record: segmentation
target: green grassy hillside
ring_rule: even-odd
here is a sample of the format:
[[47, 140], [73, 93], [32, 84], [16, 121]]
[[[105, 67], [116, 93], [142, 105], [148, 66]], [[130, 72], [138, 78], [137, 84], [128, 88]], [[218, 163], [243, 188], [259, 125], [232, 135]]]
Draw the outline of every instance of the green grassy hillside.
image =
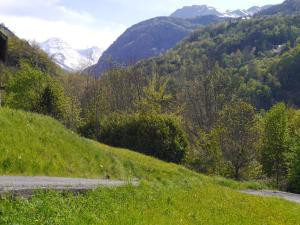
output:
[[237, 188], [256, 187], [255, 184], [239, 183], [219, 178], [210, 178], [193, 172], [178, 165], [170, 164], [126, 150], [113, 148], [82, 138], [67, 130], [57, 122], [47, 117], [6, 109], [0, 109], [0, 174], [13, 175], [41, 175], [83, 177], [106, 177], [126, 179], [139, 178], [141, 182], [140, 187], [128, 187], [109, 189], [101, 188], [81, 196], [65, 195], [56, 192], [39, 193], [30, 200], [18, 199], [14, 200], [9, 197], [0, 197], [0, 224], [76, 224], [80, 225], [97, 224], [204, 224], [299, 224], [300, 218], [300, 205], [273, 198], [261, 198], [238, 193]]

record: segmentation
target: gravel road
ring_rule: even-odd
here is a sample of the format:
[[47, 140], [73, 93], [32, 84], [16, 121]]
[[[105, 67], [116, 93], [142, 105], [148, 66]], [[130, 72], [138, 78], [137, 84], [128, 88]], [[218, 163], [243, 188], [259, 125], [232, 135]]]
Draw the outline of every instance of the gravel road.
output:
[[66, 178], [56, 177], [35, 177], [13, 176], [0, 176], [0, 194], [11, 192], [23, 196], [29, 196], [33, 194], [35, 190], [39, 189], [52, 190], [66, 191], [77, 192], [82, 192], [95, 189], [99, 187], [118, 187], [128, 185], [132, 185], [136, 186], [139, 185], [138, 181], [125, 181], [115, 180], [93, 179]]
[[245, 190], [240, 192], [245, 193], [260, 196], [277, 197], [285, 199], [289, 201], [295, 202], [299, 204], [300, 204], [300, 195], [298, 194], [296, 194], [284, 192], [269, 190]]

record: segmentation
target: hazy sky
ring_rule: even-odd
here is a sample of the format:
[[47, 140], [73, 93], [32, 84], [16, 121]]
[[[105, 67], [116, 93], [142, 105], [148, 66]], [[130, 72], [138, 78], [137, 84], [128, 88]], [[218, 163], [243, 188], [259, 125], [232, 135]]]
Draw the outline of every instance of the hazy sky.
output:
[[128, 27], [143, 20], [158, 16], [167, 16], [177, 9], [184, 6], [204, 4], [215, 7], [220, 11], [224, 11], [228, 9], [246, 9], [252, 6], [256, 5], [260, 6], [268, 4], [277, 4], [283, 2], [283, 0], [190, 0], [0, 0], [0, 22], [6, 25], [20, 37], [41, 42], [51, 37], [59, 37], [70, 43], [73, 47], [80, 48], [84, 48], [94, 46], [98, 46], [105, 49]]

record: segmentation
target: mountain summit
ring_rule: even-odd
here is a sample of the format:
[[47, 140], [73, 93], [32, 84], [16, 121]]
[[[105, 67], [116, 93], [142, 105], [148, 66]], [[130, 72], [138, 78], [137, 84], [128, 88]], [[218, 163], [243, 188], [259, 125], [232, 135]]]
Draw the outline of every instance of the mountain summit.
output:
[[203, 16], [212, 15], [217, 16], [221, 16], [223, 15], [219, 12], [213, 7], [208, 6], [204, 5], [194, 5], [190, 6], [186, 6], [182, 8], [177, 10], [169, 16], [171, 17], [187, 19], [188, 18], [193, 18]]
[[186, 6], [182, 8], [177, 10], [169, 16], [171, 17], [182, 18], [184, 19], [193, 18], [211, 15], [221, 17], [232, 17], [230, 18], [247, 17], [252, 16], [257, 13], [270, 7], [271, 7], [271, 5], [267, 5], [262, 7], [256, 6], [254, 6], [248, 9], [227, 10], [227, 11], [223, 13], [217, 10], [216, 8], [204, 5], [194, 5], [190, 6]]
[[66, 42], [58, 38], [51, 38], [46, 41], [42, 43], [40, 43], [40, 47], [56, 62], [59, 66], [68, 71], [80, 71], [96, 63], [102, 54], [102, 50], [97, 47], [87, 48], [89, 49], [78, 50], [73, 48]]

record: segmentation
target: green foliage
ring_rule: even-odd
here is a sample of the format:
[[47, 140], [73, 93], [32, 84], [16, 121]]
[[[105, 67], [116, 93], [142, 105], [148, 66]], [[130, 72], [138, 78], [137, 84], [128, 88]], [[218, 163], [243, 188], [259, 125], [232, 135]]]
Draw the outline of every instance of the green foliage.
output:
[[[163, 74], [173, 78], [182, 84], [176, 92], [180, 96], [181, 90], [185, 91], [186, 83], [205, 76], [214, 70], [215, 65], [218, 64], [221, 69], [226, 70], [227, 76], [239, 78], [238, 87], [239, 91], [237, 93], [234, 88], [229, 96], [237, 95], [240, 98], [254, 104], [256, 108], [261, 108], [268, 109], [273, 105], [275, 101], [281, 101], [290, 102], [298, 106], [297, 99], [292, 96], [297, 96], [297, 83], [293, 83], [288, 77], [297, 80], [297, 72], [294, 74], [290, 73], [288, 67], [282, 67], [282, 63], [276, 66], [278, 62], [283, 61], [290, 62], [293, 68], [298, 70], [296, 54], [297, 50], [293, 50], [297, 44], [297, 38], [300, 33], [300, 15], [292, 16], [274, 16], [270, 18], [257, 17], [247, 20], [241, 20], [239, 19], [204, 27], [195, 32], [175, 48], [163, 56], [139, 63], [138, 67], [142, 66], [151, 67], [155, 62], [159, 74]], [[283, 60], [288, 57], [283, 55], [285, 54], [295, 56], [293, 60]], [[285, 70], [289, 75], [285, 78]], [[194, 68], [198, 68], [196, 74]], [[277, 73], [282, 70], [283, 72]]]
[[70, 127], [74, 127], [71, 125], [77, 124], [79, 117], [78, 105], [73, 106], [73, 103], [71, 99], [65, 95], [64, 90], [59, 82], [47, 74], [25, 62], [21, 62], [20, 67], [15, 73], [10, 76], [5, 89], [6, 93], [5, 104], [9, 107], [33, 112], [37, 112], [42, 114], [51, 116], [63, 122]]
[[145, 87], [143, 91], [144, 93], [144, 97], [142, 97], [139, 101], [138, 99], [137, 106], [138, 110], [143, 113], [164, 113], [172, 111], [171, 106], [172, 108], [172, 101], [174, 101], [173, 97], [171, 94], [167, 93], [167, 86], [169, 82], [169, 80], [163, 77], [163, 78], [158, 77], [158, 75], [154, 74], [149, 82], [148, 86]]
[[198, 171], [204, 173], [215, 175], [224, 175], [225, 165], [222, 153], [219, 139], [220, 135], [218, 129], [214, 129], [207, 133], [201, 130], [200, 130], [198, 139], [193, 153], [190, 157], [192, 167]]
[[[288, 62], [291, 60], [282, 60], [288, 55], [293, 55], [292, 66], [297, 70], [297, 38], [300, 33], [300, 15], [291, 16], [277, 16], [269, 18], [254, 17], [248, 20], [236, 19], [200, 28], [176, 47], [162, 56], [145, 60], [130, 68], [123, 70], [114, 69], [108, 72], [92, 85], [87, 88], [82, 107], [88, 121], [96, 121], [114, 112], [123, 113], [130, 113], [138, 111], [160, 111], [168, 113], [178, 111], [183, 120], [191, 142], [199, 129], [209, 132], [215, 125], [218, 119], [220, 111], [228, 104], [236, 99], [241, 99], [252, 104], [255, 108], [268, 110], [276, 101], [283, 101], [297, 106], [298, 87], [297, 82], [285, 82], [285, 79], [297, 81], [297, 72], [291, 74], [285, 78], [285, 73], [290, 65], [282, 66], [284, 61]], [[152, 79], [151, 74], [160, 74]], [[293, 89], [292, 83], [296, 84]]]
[[7, 106], [18, 109], [22, 109], [28, 111], [36, 111], [36, 107], [41, 95], [45, 88], [50, 77], [38, 69], [32, 67], [27, 63], [21, 61], [20, 68], [10, 79], [7, 84], [6, 91], [6, 102]]
[[280, 57], [280, 61], [278, 63], [274, 65], [272, 72], [277, 75], [278, 78], [281, 84], [281, 88], [278, 91], [277, 95], [277, 99], [297, 106], [300, 106], [300, 101], [298, 96], [300, 96], [300, 90], [299, 92], [300, 82], [300, 68], [299, 64], [300, 58], [300, 44], [299, 44], [293, 49], [292, 49], [284, 54], [284, 55]]
[[[162, 56], [143, 61], [126, 70], [112, 69], [86, 91], [89, 95], [85, 98], [89, 104], [84, 110], [88, 111], [89, 131], [89, 136], [96, 137], [101, 129], [99, 120], [114, 112], [126, 114], [134, 112], [177, 113], [183, 118], [183, 123], [193, 149], [191, 163], [194, 168], [204, 172], [236, 176], [238, 169], [241, 177], [261, 177], [261, 166], [258, 160], [262, 156], [259, 152], [262, 134], [258, 133], [256, 137], [249, 138], [256, 128], [260, 133], [263, 125], [258, 124], [254, 109], [248, 122], [238, 125], [238, 120], [246, 121], [246, 116], [239, 115], [238, 110], [232, 113], [232, 117], [237, 114], [236, 120], [226, 118], [226, 113], [220, 113], [224, 108], [228, 110], [237, 99], [251, 103], [255, 108], [268, 110], [275, 102], [282, 101], [298, 106], [298, 51], [300, 28], [300, 15], [291, 16], [277, 16], [269, 18], [256, 17], [248, 20], [233, 20], [200, 28], [175, 48]], [[248, 127], [255, 121], [254, 129], [242, 130], [248, 138], [242, 139], [233, 130], [239, 130], [243, 126]], [[287, 172], [293, 160], [293, 154], [287, 154]], [[225, 133], [216, 135], [218, 124], [222, 119], [221, 126], [229, 128], [220, 130]], [[243, 153], [233, 154], [227, 153], [237, 151]], [[151, 74], [159, 74], [160, 76], [149, 77]], [[198, 134], [199, 129], [203, 131], [199, 138]], [[218, 167], [226, 167], [222, 172]], [[245, 145], [244, 150], [237, 146]]]
[[83, 118], [84, 116], [82, 115], [83, 109], [84, 106], [80, 102], [85, 100], [82, 98], [84, 90], [86, 86], [86, 77], [78, 74], [70, 74], [67, 76], [62, 76], [58, 77], [56, 83], [60, 83], [61, 87], [59, 92], [62, 93], [61, 89], [63, 88], [63, 94], [65, 95], [65, 99], [67, 99], [63, 101], [68, 103], [66, 109], [66, 116], [64, 119], [64, 124], [69, 128], [75, 131], [76, 131], [82, 126], [83, 122]]
[[14, 36], [10, 36], [8, 40], [8, 53], [7, 66], [12, 67], [19, 67], [23, 60], [29, 63], [32, 67], [38, 68], [43, 72], [49, 73], [53, 75], [61, 74], [62, 72], [60, 68], [47, 56], [47, 54], [43, 51], [35, 44], [30, 45], [29, 43]]
[[240, 101], [236, 101], [227, 106], [221, 111], [218, 125], [220, 129], [220, 142], [221, 148], [224, 158], [224, 160], [230, 162], [233, 168], [232, 175], [237, 179], [241, 179], [241, 172], [248, 167], [257, 159], [258, 155], [258, 146], [260, 135], [259, 130], [257, 124], [257, 120], [254, 108], [250, 104]]
[[230, 76], [228, 71], [221, 68], [216, 64], [211, 71], [210, 70], [207, 74], [203, 74], [202, 68], [193, 65], [189, 66], [189, 71], [183, 71], [183, 75], [188, 76], [186, 75], [191, 74], [196, 77], [191, 80], [187, 81], [185, 86], [179, 87], [178, 86], [179, 90], [183, 89], [183, 97], [181, 100], [181, 104], [185, 104], [184, 116], [185, 120], [190, 122], [193, 124], [195, 131], [198, 128], [202, 129], [206, 131], [212, 129], [217, 121], [218, 113], [222, 110], [225, 105], [229, 103], [234, 99], [239, 87], [239, 79], [235, 76]]
[[65, 97], [63, 89], [57, 82], [53, 80], [52, 82], [48, 82], [47, 86], [44, 89], [40, 96], [36, 106], [37, 110], [35, 110], [39, 113], [46, 115], [52, 116], [52, 117], [57, 119], [63, 121], [66, 119], [67, 115], [68, 99]]
[[136, 115], [126, 115], [122, 116], [118, 115], [107, 118], [102, 124], [98, 138], [98, 140], [107, 144], [114, 146], [129, 148], [145, 154], [153, 156], [166, 161], [179, 163], [183, 161], [186, 155], [188, 144], [185, 133], [180, 125], [180, 121], [174, 116], [154, 114], [138, 114]]
[[276, 178], [276, 183], [278, 187], [286, 178], [288, 170], [287, 159], [288, 154], [290, 150], [288, 144], [289, 133], [288, 132], [288, 120], [286, 108], [285, 104], [281, 103], [273, 106], [270, 111], [266, 114], [265, 121], [264, 138], [263, 142], [262, 159], [263, 168], [265, 173]]

